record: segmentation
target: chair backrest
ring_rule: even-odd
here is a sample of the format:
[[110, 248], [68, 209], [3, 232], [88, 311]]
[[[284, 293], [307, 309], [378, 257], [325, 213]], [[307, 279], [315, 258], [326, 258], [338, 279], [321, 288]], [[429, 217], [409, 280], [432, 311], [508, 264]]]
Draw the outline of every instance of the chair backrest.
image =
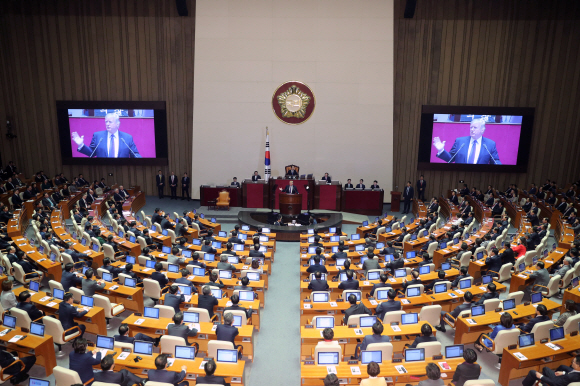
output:
[[60, 366], [56, 366], [53, 370], [55, 381], [56, 386], [69, 386], [75, 384], [83, 384], [78, 373], [76, 371], [65, 368]]
[[104, 312], [106, 318], [111, 318], [113, 317], [112, 312], [112, 305], [110, 299], [105, 296], [97, 294], [96, 293], [93, 297], [94, 301], [94, 306], [97, 307], [103, 308]]
[[218, 196], [218, 200], [216, 201], [220, 202], [229, 203], [230, 199], [230, 196], [228, 191], [220, 191]]
[[520, 257], [516, 260], [515, 269], [516, 272], [521, 272], [519, 268], [521, 264], [524, 264], [525, 266], [525, 257], [523, 256], [521, 257]]
[[139, 265], [144, 266], [142, 267], [146, 266], [146, 261], [151, 260], [149, 257], [141, 255], [138, 256], [138, 261]]
[[115, 341], [114, 343], [114, 347], [117, 347], [123, 349], [129, 349], [132, 353], [133, 349], [133, 344], [124, 342]]
[[463, 253], [459, 261], [459, 266], [461, 267], [465, 266], [469, 266], [469, 263], [472, 256], [472, 252], [467, 252]]
[[25, 284], [31, 280], [26, 278], [25, 273], [23, 269], [20, 264], [16, 263], [11, 264], [13, 268], [13, 272], [15, 280], [23, 284]]
[[499, 272], [499, 276], [497, 281], [502, 282], [507, 280], [511, 278], [511, 270], [513, 266], [513, 264], [511, 263], [507, 263], [502, 265]]
[[206, 322], [210, 322], [210, 318], [209, 313], [206, 309], [193, 307], [186, 310], [189, 312], [194, 312], [199, 313], [199, 322], [202, 323]]
[[485, 250], [485, 248], [483, 247], [478, 247], [477, 249], [476, 247], [475, 253], [476, 259], [478, 254], [478, 253], [486, 251]]
[[406, 313], [405, 311], [401, 310], [397, 311], [390, 311], [386, 313], [383, 319], [383, 324], [389, 324], [393, 322], [398, 322], [400, 325], [401, 321], [402, 315]]
[[382, 360], [384, 361], [388, 361], [392, 360], [393, 352], [393, 347], [391, 343], [387, 342], [383, 342], [381, 343], [372, 343], [367, 345], [367, 351], [379, 351], [379, 349], [382, 353]]
[[382, 226], [378, 228], [376, 234], [377, 238], [379, 237], [377, 236], [383, 233], [385, 233], [385, 228], [386, 227]]
[[105, 257], [107, 257], [113, 261], [115, 260], [115, 250], [111, 245], [107, 244], [102, 244], [103, 252], [105, 255]]
[[518, 291], [510, 293], [507, 295], [507, 299], [515, 299], [516, 306], [521, 304], [523, 299], [524, 293], [523, 291]]
[[17, 307], [12, 307], [10, 310], [11, 314], [16, 317], [16, 327], [25, 328], [29, 329], [30, 328], [31, 320], [27, 312]]
[[74, 261], [70, 255], [66, 253], [62, 252], [64, 253], [61, 254], [62, 260], [63, 265], [70, 263], [74, 265]]
[[[490, 379], [479, 379], [477, 380], [469, 380], [464, 383], [464, 386], [495, 386], [495, 381]], [[572, 384], [568, 385], [571, 386]]]
[[569, 335], [572, 332], [577, 331], [579, 330], [580, 314], [576, 314], [567, 318], [567, 319], [563, 326], [565, 335]]
[[139, 236], [138, 235], [137, 240], [139, 244], [141, 249], [143, 249], [147, 247], [146, 241], [143, 237]]
[[73, 298], [74, 301], [79, 303], [81, 302], [81, 298], [84, 294], [84, 291], [78, 288], [74, 287], [70, 287], [68, 291], [72, 294]]
[[403, 243], [408, 242], [410, 240], [411, 236], [411, 234], [406, 234], [408, 235], [405, 235], [403, 239]]
[[175, 310], [173, 307], [164, 305], [155, 305], [154, 308], [156, 308], [160, 310], [159, 312], [159, 316], [163, 318], [167, 318], [172, 319], [175, 314]]
[[495, 346], [494, 354], [499, 355], [503, 354], [503, 349], [511, 345], [517, 344], [519, 335], [520, 335], [520, 330], [516, 328], [512, 329], [499, 331], [494, 340]]
[[110, 273], [110, 271], [104, 268], [98, 268], [97, 271], [97, 276], [101, 278], [103, 277], [103, 273]]
[[344, 290], [342, 293], [341, 297], [345, 302], [348, 301], [347, 294], [348, 292], [349, 296], [351, 293], [358, 293], [362, 300], [362, 291], [358, 290]]
[[565, 288], [569, 286], [573, 277], [574, 271], [574, 269], [569, 269], [565, 274], [562, 280], [561, 288]]
[[44, 316], [43, 319], [43, 323], [45, 326], [45, 334], [53, 337], [54, 343], [59, 344], [65, 344], [66, 342], [63, 338], [64, 329], [63, 328], [61, 322], [57, 319], [50, 316]]
[[419, 314], [419, 321], [425, 321], [429, 323], [434, 326], [439, 324], [441, 315], [442, 307], [441, 305], [431, 305], [427, 306], [423, 306]]
[[438, 247], [438, 243], [434, 242], [428, 246], [427, 252], [431, 258], [432, 258], [435, 251]]
[[224, 315], [227, 313], [232, 313], [233, 316], [240, 316], [242, 319], [241, 326], [247, 325], [247, 316], [245, 311], [239, 310], [227, 310], [229, 311], [224, 311]]
[[544, 296], [548, 297], [548, 298], [553, 296], [558, 293], [559, 293], [559, 283], [561, 279], [561, 275], [554, 275], [550, 280], [547, 286], [547, 293], [543, 293]]
[[159, 282], [155, 280], [145, 278], [144, 280], [143, 278], [144, 291], [144, 295], [149, 297], [153, 299], [160, 299], [161, 297], [161, 290]]
[[524, 256], [524, 261], [526, 266], [530, 266], [533, 265], [533, 258], [538, 255], [537, 254], [535, 251], [528, 251], [530, 252], [526, 252]]
[[218, 358], [217, 357], [217, 350], [220, 349], [234, 350], [235, 349], [233, 343], [228, 341], [214, 340], [209, 340], [208, 343], [207, 353], [208, 357]]
[[175, 234], [174, 230], [170, 229], [167, 229], [167, 232], [171, 239], [171, 243], [174, 244], [175, 244], [176, 235]]
[[340, 345], [317, 345], [316, 347], [315, 345], [314, 356], [315, 364], [318, 365], [318, 353], [321, 352], [335, 352], [339, 354], [339, 363], [342, 362], [342, 357], [343, 355], [342, 350], [342, 346]]
[[186, 346], [185, 338], [181, 337], [163, 335], [160, 339], [160, 352], [163, 354], [170, 354], [175, 355], [175, 346]]
[[409, 289], [414, 288], [419, 288], [419, 292], [421, 295], [424, 291], [424, 285], [422, 284], [414, 284], [416, 285], [411, 285], [407, 286], [405, 294], [405, 296], [408, 296], [408, 293]]
[[534, 334], [534, 339], [537, 343], [538, 342], [543, 339], [549, 339], [549, 333], [550, 329], [554, 327], [554, 323], [551, 321], [546, 321], [544, 322], [536, 323], [532, 329], [531, 333]]
[[425, 350], [425, 358], [429, 358], [434, 356], [435, 355], [440, 355], [441, 353], [441, 343], [439, 342], [422, 342], [417, 345], [417, 348], [424, 348]]
[[485, 312], [491, 312], [498, 308], [501, 302], [501, 300], [499, 299], [488, 299], [483, 302], [485, 308]]
[[393, 231], [399, 229], [400, 229], [400, 225], [399, 222], [395, 222], [397, 223], [392, 224], [391, 229]]
[[60, 282], [53, 280], [49, 280], [49, 286], [51, 293], [53, 293], [53, 289], [56, 288], [60, 289], [64, 291], [64, 289], [61, 282]]

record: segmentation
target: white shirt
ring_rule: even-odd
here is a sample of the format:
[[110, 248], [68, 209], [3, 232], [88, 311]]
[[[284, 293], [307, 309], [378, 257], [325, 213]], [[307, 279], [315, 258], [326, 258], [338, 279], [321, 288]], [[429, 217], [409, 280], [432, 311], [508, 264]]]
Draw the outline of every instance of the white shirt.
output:
[[[113, 157], [116, 158], [118, 157], [119, 143], [119, 132], [117, 131], [114, 135], [114, 146]], [[110, 145], [111, 133], [107, 133], [107, 154], [111, 153], [110, 152]]]
[[[477, 143], [475, 147], [475, 155], [473, 160], [473, 164], [477, 164], [481, 148], [482, 142], [482, 137], [480, 137], [477, 141]], [[474, 140], [475, 139], [471, 138], [469, 144], [467, 160], [469, 160], [470, 156], [471, 150]]]

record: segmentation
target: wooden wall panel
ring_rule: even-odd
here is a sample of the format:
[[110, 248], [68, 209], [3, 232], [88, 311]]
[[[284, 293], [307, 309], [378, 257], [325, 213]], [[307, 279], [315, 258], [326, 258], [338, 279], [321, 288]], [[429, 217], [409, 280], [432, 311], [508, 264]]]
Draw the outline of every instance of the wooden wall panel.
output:
[[[580, 52], [580, 2], [560, 1], [554, 2], [503, 0], [480, 1], [468, 0], [423, 0], [418, 2], [414, 19], [403, 19], [405, 0], [396, 0], [395, 5], [395, 70], [394, 143], [395, 165], [393, 186], [402, 189], [406, 180], [416, 181], [421, 173], [428, 182], [428, 195], [440, 194], [464, 179], [470, 186], [485, 187], [489, 184], [503, 188], [512, 183], [527, 187], [532, 182], [538, 183], [548, 178], [555, 179], [560, 186], [580, 177], [579, 147], [580, 143], [580, 68], [578, 64]], [[536, 114], [528, 173], [487, 173], [441, 172], [417, 170], [417, 155], [421, 105], [464, 105], [536, 107]]]
[[[41, 169], [52, 175], [61, 171], [69, 177], [81, 173], [93, 179], [105, 177], [109, 183], [137, 184], [150, 194], [155, 194], [155, 175], [159, 167], [61, 165], [55, 100], [120, 100], [167, 101], [169, 166], [162, 168], [167, 175], [172, 170], [179, 175], [186, 171], [191, 174], [193, 103], [193, 79], [195, 16], [195, 0], [188, 0], [189, 17], [178, 17], [174, 1], [141, 0], [123, 1], [101, 0], [88, 1], [74, 0], [34, 0], [30, 1], [6, 1], [0, 3], [0, 90], [0, 125], [1, 129], [0, 148], [3, 163], [12, 159], [28, 176]], [[4, 139], [6, 116], [12, 117], [13, 127], [18, 138], [11, 141]]]

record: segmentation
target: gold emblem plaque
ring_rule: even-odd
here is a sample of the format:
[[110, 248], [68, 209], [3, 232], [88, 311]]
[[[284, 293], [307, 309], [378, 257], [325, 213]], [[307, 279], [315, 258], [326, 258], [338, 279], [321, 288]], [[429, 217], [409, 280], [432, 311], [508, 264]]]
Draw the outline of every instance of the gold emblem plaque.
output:
[[304, 83], [297, 81], [289, 81], [278, 87], [274, 93], [272, 99], [272, 107], [275, 114], [282, 122], [294, 125], [300, 124], [308, 120], [314, 111], [315, 105], [315, 98], [311, 89]]

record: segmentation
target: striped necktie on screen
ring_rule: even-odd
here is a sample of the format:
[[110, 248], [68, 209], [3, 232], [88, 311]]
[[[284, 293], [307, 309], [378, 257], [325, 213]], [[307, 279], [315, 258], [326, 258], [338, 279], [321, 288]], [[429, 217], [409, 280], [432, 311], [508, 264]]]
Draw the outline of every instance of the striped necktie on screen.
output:
[[114, 158], [115, 156], [115, 136], [113, 135], [111, 135], [110, 140], [108, 156], [110, 158]]
[[478, 141], [476, 140], [474, 141], [473, 141], [467, 163], [472, 165], [475, 157], [476, 148]]

